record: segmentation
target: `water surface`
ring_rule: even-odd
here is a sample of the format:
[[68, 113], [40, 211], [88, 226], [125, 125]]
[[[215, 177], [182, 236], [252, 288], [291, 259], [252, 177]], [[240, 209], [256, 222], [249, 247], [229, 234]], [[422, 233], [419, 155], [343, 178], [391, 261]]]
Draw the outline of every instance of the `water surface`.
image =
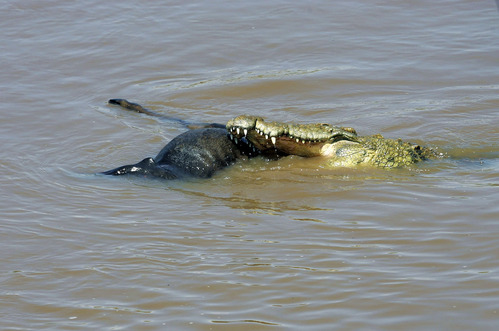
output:
[[[499, 175], [498, 121], [499, 93], [499, 15], [494, 1], [459, 1], [315, 1], [303, 3], [284, 1], [212, 1], [208, 2], [152, 1], [142, 5], [129, 1], [29, 1], [7, 1], [0, 15], [2, 121], [0, 229], [1, 243], [0, 309], [2, 330], [46, 329], [237, 330], [274, 329], [398, 330], [403, 329], [494, 330], [499, 320]], [[223, 123], [232, 117], [246, 112], [282, 121], [329, 123], [354, 127], [361, 134], [379, 134], [435, 147], [449, 157], [398, 170], [317, 168], [314, 160], [291, 157], [274, 162], [258, 159], [238, 163], [209, 179], [166, 182], [103, 177], [94, 173], [155, 155], [165, 143], [186, 130], [179, 125], [109, 107], [106, 100], [118, 97], [127, 98], [162, 113], [185, 119]]]

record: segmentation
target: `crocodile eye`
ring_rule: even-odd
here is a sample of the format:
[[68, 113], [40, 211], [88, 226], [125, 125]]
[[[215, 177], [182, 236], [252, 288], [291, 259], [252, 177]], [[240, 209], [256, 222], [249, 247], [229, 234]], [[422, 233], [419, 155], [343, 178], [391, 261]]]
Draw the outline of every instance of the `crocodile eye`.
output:
[[341, 127], [342, 130], [355, 134], [356, 134], [356, 130], [354, 128], [350, 127]]

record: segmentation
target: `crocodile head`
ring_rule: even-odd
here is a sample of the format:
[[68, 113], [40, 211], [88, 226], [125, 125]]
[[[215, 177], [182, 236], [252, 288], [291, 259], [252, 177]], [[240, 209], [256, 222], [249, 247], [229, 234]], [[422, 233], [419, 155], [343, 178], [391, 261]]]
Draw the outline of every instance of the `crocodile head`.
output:
[[353, 128], [334, 126], [322, 123], [308, 124], [297, 124], [265, 121], [262, 117], [242, 115], [228, 121], [226, 127], [233, 139], [246, 139], [249, 144], [264, 154], [271, 155], [296, 155], [304, 157], [316, 157], [320, 156], [326, 159], [325, 165], [330, 167], [343, 166], [353, 166], [362, 164], [386, 168], [410, 165], [433, 155], [430, 149], [398, 140], [384, 138], [380, 135], [360, 137]]

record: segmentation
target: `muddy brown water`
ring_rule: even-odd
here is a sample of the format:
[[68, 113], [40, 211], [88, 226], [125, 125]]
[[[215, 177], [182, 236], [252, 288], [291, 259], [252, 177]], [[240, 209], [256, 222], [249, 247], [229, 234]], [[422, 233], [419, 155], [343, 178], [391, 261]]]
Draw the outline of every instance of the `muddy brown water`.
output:
[[[0, 327], [4, 330], [56, 329], [159, 330], [339, 330], [496, 329], [499, 322], [499, 118], [499, 15], [494, 1], [265, 1], [149, 1], [143, 4], [131, 1], [26, 1], [5, 1], [0, 12], [1, 73], [0, 244]], [[312, 160], [293, 157], [274, 162], [258, 159], [239, 163], [210, 179], [168, 182], [101, 177], [94, 173], [155, 155], [165, 143], [185, 130], [180, 125], [121, 111], [105, 104], [108, 98], [124, 97], [178, 118], [222, 123], [239, 114], [255, 114], [282, 121], [321, 122], [354, 127], [360, 134], [380, 134], [436, 147], [450, 157], [399, 170], [317, 168]]]

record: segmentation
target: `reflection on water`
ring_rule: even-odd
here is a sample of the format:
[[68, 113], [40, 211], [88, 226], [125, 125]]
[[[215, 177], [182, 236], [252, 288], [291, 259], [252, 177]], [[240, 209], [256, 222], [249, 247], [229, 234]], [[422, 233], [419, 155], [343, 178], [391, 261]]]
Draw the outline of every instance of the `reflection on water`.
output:
[[[498, 195], [499, 151], [497, 143], [498, 74], [497, 9], [493, 3], [474, 3], [457, 0], [430, 2], [287, 2], [152, 2], [143, 7], [131, 2], [27, 2], [9, 2], [0, 19], [2, 45], [6, 45], [1, 58], [2, 122], [0, 225], [3, 296], [0, 300], [2, 329], [231, 329], [417, 329], [494, 330], [498, 319]], [[156, 155], [165, 143], [185, 130], [180, 125], [108, 107], [108, 98], [125, 97], [162, 113], [187, 120], [222, 123], [239, 114], [255, 114], [281, 121], [318, 122], [352, 126], [362, 135], [379, 134], [437, 148], [447, 156], [405, 169], [323, 169], [313, 160], [292, 157], [273, 162], [260, 159], [240, 162], [208, 179], [169, 182], [100, 176], [98, 172]]]

